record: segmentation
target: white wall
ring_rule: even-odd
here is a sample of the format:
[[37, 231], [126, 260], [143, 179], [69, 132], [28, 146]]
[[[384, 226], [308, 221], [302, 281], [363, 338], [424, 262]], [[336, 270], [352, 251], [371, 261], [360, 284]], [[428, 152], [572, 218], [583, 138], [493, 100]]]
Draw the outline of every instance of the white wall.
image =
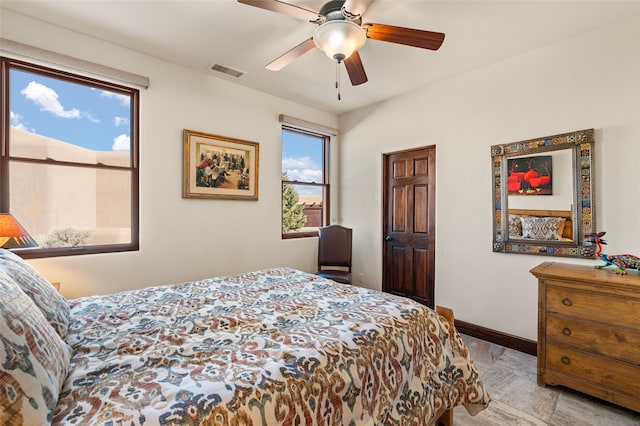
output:
[[457, 318], [495, 330], [534, 340], [537, 334], [537, 281], [528, 271], [543, 260], [596, 265], [598, 261], [497, 253], [492, 252], [492, 192], [490, 146], [588, 128], [596, 128], [596, 180], [597, 230], [607, 231], [608, 253], [630, 252], [640, 255], [640, 179], [637, 173], [640, 151], [640, 18], [636, 16], [604, 28], [597, 28], [578, 37], [449, 80], [384, 103], [340, 117], [342, 174], [341, 199], [344, 224], [354, 227], [354, 274], [363, 273], [366, 287], [381, 288], [382, 222], [382, 153], [436, 144], [437, 191], [436, 196], [436, 303], [453, 308]]
[[[78, 256], [35, 260], [29, 262], [51, 281], [62, 281], [61, 293], [68, 297], [115, 292], [120, 290], [248, 271], [271, 266], [289, 266], [308, 271], [315, 271], [317, 239], [311, 238], [282, 241], [280, 235], [280, 219], [281, 129], [277, 115], [284, 114], [335, 128], [337, 124], [337, 116], [313, 108], [293, 103], [239, 86], [231, 82], [155, 59], [136, 52], [13, 13], [3, 9], [1, 19], [2, 37], [150, 77], [149, 90], [141, 90], [140, 173], [140, 252]], [[260, 142], [259, 185], [259, 201], [182, 199], [182, 132], [184, 128]]]

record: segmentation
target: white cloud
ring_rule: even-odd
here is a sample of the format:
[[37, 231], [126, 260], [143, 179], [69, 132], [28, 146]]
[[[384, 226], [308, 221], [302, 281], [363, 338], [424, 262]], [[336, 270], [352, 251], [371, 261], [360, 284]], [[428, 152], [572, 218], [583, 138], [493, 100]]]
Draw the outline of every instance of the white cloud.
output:
[[82, 112], [76, 108], [65, 110], [64, 106], [60, 103], [58, 95], [54, 90], [42, 84], [32, 81], [20, 92], [20, 93], [40, 107], [42, 111], [48, 112], [58, 117], [67, 118], [86, 118], [93, 122], [98, 123], [101, 121], [93, 117], [88, 113]]
[[88, 113], [84, 112], [82, 114], [83, 118], [84, 117], [95, 123], [100, 123], [100, 120], [93, 117]]
[[105, 91], [101, 91], [100, 96], [104, 98], [110, 99], [114, 99], [118, 100], [121, 104], [125, 106], [129, 106], [130, 104], [130, 97], [125, 95], [118, 94], [113, 92]]
[[308, 157], [293, 158], [289, 157], [287, 158], [283, 158], [282, 163], [282, 168], [290, 180], [304, 182], [311, 182], [322, 183], [322, 170], [315, 162]]
[[129, 136], [125, 134], [122, 134], [114, 138], [114, 142], [112, 146], [112, 150], [117, 151], [130, 151], [130, 140]]
[[34, 133], [36, 132], [35, 129], [29, 127], [25, 124], [23, 122], [23, 117], [19, 114], [12, 111], [10, 111], [10, 126], [21, 130], [28, 131]]
[[119, 117], [117, 116], [113, 118], [115, 126], [123, 126], [128, 124], [129, 123], [129, 119], [125, 117]]
[[298, 195], [301, 196], [322, 196], [322, 188], [313, 186], [308, 186], [296, 185], [295, 189]]
[[81, 113], [76, 107], [66, 111], [60, 102], [59, 102], [57, 93], [53, 89], [32, 80], [20, 93], [40, 107], [41, 109], [59, 117], [70, 118], [81, 118]]

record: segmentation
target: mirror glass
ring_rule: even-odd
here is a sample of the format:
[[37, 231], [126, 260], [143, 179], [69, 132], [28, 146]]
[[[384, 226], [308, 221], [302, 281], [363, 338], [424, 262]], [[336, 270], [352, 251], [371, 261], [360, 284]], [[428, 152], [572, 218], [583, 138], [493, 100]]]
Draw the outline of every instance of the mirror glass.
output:
[[579, 131], [499, 145], [491, 146], [494, 187], [493, 251], [497, 252], [590, 258], [594, 256], [594, 246], [585, 236], [595, 231], [595, 219], [593, 165], [593, 129]]

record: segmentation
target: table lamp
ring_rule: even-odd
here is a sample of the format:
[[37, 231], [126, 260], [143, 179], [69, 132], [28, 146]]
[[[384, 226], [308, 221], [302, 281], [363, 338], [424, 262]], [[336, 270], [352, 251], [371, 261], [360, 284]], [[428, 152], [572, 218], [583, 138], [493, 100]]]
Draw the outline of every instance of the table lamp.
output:
[[10, 213], [0, 213], [0, 248], [10, 249], [23, 248], [37, 247], [38, 245], [26, 231]]

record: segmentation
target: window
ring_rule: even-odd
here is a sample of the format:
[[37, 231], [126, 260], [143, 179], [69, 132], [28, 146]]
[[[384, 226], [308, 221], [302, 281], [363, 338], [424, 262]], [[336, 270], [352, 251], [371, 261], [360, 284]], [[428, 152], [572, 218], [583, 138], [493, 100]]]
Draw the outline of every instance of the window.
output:
[[328, 225], [329, 205], [329, 176], [328, 169], [329, 147], [329, 136], [301, 130], [283, 125], [282, 132], [282, 238], [290, 238], [316, 236], [319, 227]]
[[38, 247], [15, 250], [23, 257], [41, 257], [134, 250], [138, 250], [138, 134], [139, 90], [87, 77], [7, 58], [2, 58], [2, 137], [0, 149], [0, 212], [9, 212], [26, 229]]

